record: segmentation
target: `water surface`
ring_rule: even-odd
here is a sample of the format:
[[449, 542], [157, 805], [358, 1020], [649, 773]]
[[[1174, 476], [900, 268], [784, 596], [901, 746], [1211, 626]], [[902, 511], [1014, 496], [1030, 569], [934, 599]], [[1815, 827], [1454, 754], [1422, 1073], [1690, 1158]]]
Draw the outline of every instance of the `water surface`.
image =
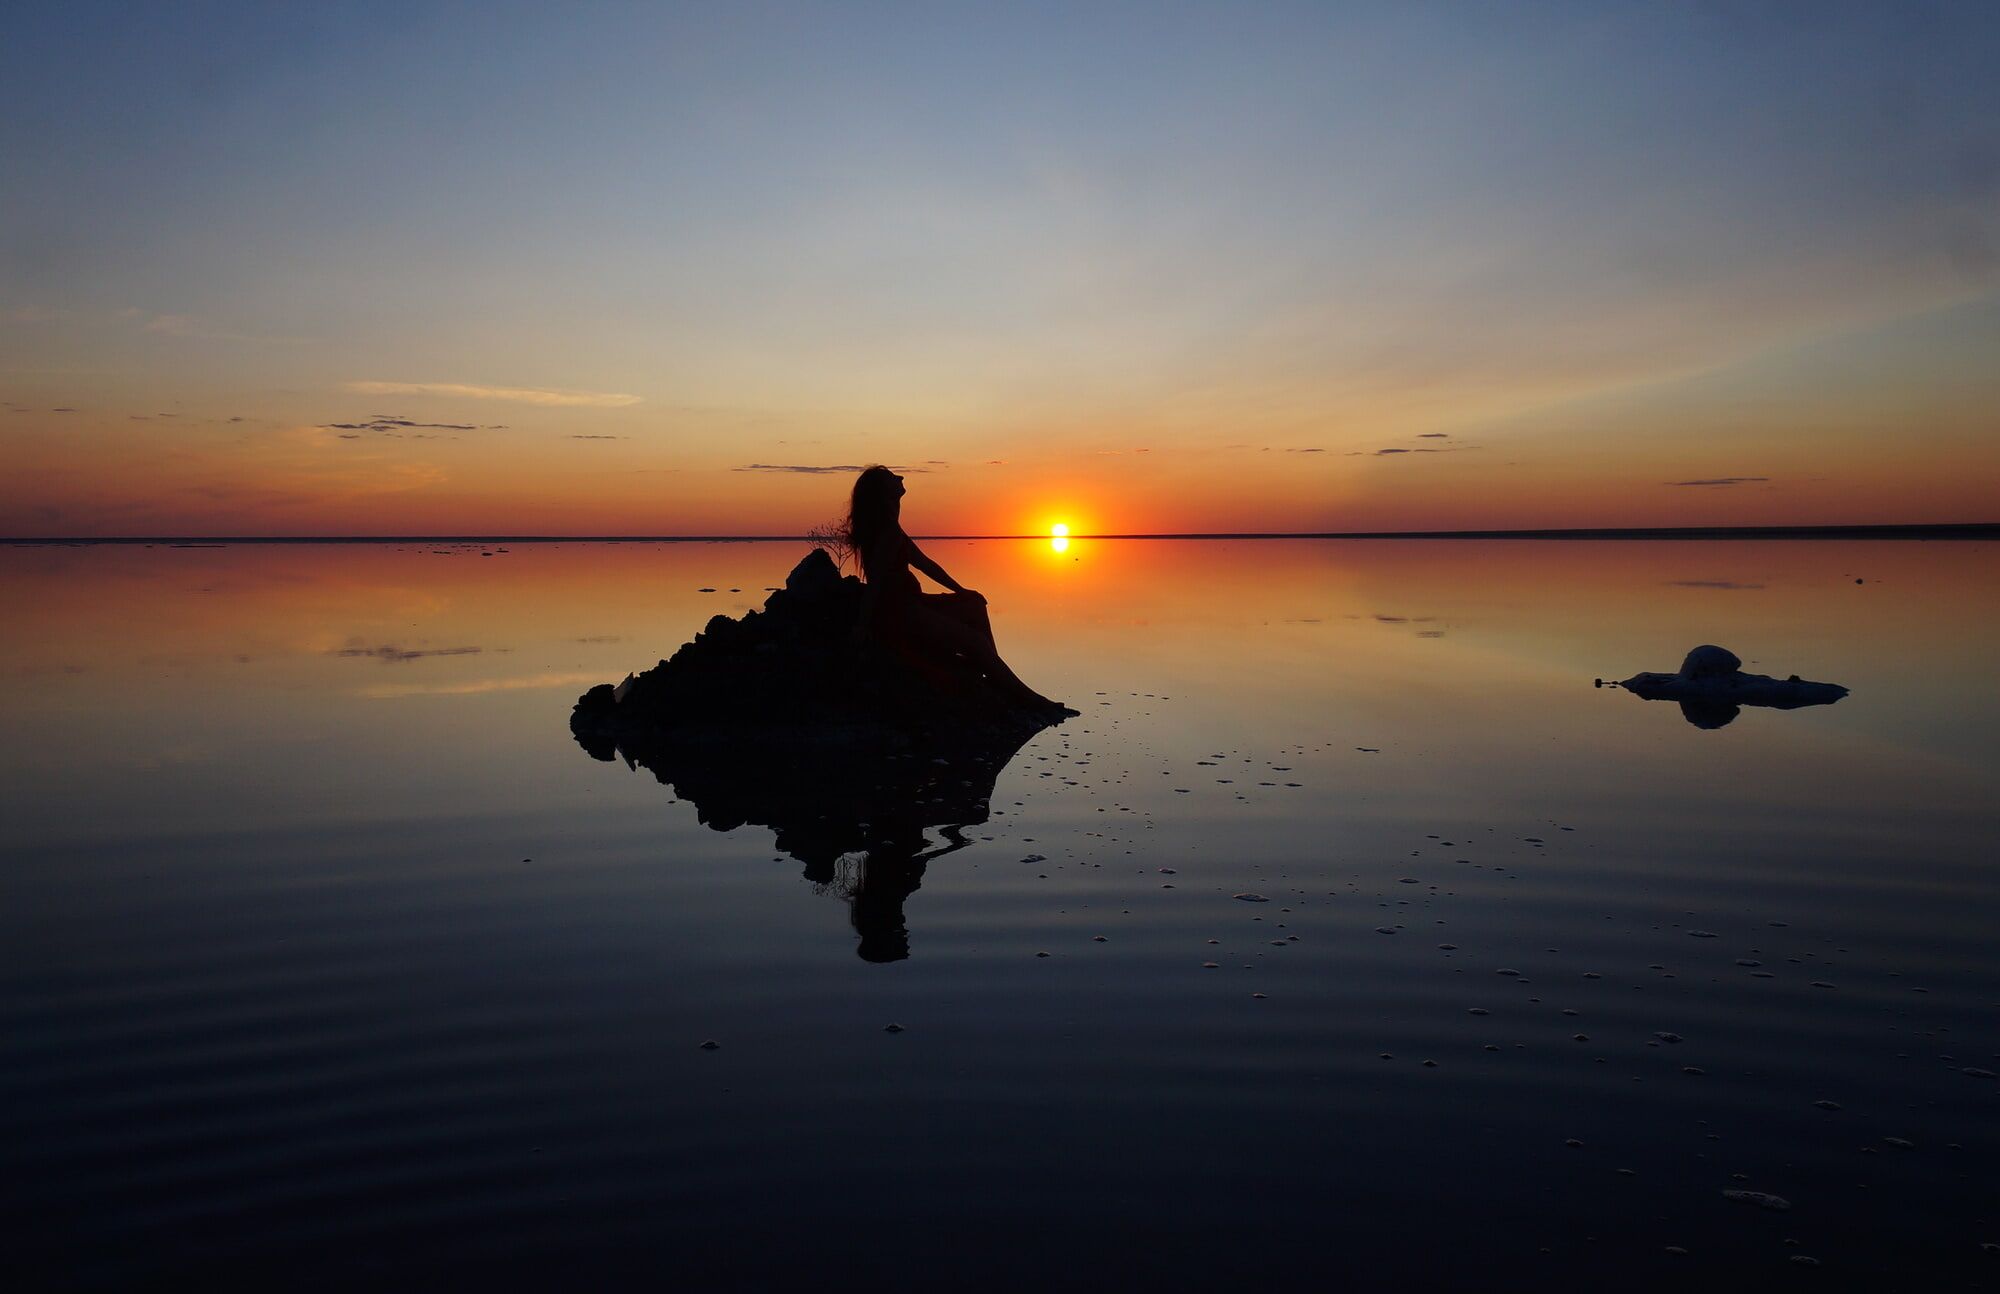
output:
[[[790, 543], [0, 548], [0, 809], [8, 826], [0, 923], [0, 1122], [10, 1234], [0, 1266], [40, 1287], [671, 1276], [749, 1288], [776, 1280], [1079, 1284], [1318, 1278], [1390, 1285], [1755, 1278], [1977, 1288], [2000, 1276], [2000, 1137], [1996, 693], [1989, 679], [2000, 557], [1982, 543], [1114, 542], [933, 544], [955, 575], [989, 594], [1002, 647], [1024, 678], [1084, 712], [954, 793], [978, 803], [956, 841], [932, 827], [914, 864], [822, 856], [576, 746], [565, 724], [575, 694], [665, 657], [712, 615], [754, 608], [804, 550]], [[1846, 684], [1836, 706], [1744, 713], [1717, 731], [1591, 681], [1672, 667], [1697, 642], [1729, 646], [1754, 670]], [[885, 918], [901, 932], [888, 961], [856, 955]], [[1784, 1197], [1784, 1212], [1724, 1196], [1746, 1188]]]

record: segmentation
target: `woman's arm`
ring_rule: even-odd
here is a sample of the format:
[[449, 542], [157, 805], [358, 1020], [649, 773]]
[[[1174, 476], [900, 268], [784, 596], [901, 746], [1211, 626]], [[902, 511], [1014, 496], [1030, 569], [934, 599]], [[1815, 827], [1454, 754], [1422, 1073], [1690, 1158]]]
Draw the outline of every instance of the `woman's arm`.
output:
[[940, 564], [922, 551], [914, 541], [905, 537], [909, 564], [929, 576], [940, 585], [955, 593], [973, 593], [957, 582]]

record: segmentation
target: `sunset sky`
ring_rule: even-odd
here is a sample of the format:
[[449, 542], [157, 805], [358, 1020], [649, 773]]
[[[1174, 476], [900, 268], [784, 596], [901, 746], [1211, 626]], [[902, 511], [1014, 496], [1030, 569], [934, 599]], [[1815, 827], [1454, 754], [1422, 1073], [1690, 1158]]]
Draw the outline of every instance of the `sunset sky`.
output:
[[854, 466], [880, 460], [907, 470], [906, 524], [917, 533], [1220, 531], [2000, 521], [2000, 5], [1972, 4], [426, 5], [68, 4], [9, 11], [0, 77], [0, 535], [792, 534], [837, 515]]

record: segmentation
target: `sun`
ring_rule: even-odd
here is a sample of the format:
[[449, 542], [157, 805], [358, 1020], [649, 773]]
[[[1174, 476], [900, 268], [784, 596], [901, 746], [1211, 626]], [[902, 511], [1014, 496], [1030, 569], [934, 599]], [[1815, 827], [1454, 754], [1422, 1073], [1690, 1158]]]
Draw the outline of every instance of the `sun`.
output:
[[1066, 523], [1058, 522], [1051, 525], [1051, 548], [1058, 553], [1065, 552], [1069, 545], [1069, 527]]

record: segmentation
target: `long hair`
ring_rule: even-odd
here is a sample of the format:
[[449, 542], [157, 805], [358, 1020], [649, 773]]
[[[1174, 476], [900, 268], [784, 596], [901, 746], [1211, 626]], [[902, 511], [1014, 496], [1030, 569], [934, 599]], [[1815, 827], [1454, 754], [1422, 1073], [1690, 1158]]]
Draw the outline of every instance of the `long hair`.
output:
[[848, 539], [857, 554], [865, 576], [872, 577], [874, 573], [868, 570], [871, 552], [881, 551], [875, 542], [898, 526], [899, 506], [895, 474], [880, 464], [868, 467], [860, 473], [853, 487], [847, 524]]

